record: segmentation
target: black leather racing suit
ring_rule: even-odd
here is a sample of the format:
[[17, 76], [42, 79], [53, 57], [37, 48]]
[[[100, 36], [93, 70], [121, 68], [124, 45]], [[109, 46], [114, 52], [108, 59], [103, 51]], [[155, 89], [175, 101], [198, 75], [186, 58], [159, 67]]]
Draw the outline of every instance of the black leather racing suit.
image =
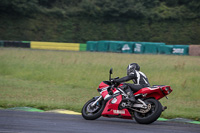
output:
[[[121, 87], [128, 93], [132, 93], [134, 92], [134, 93], [141, 89], [145, 87], [150, 87], [150, 85], [148, 79], [145, 74], [140, 71], [134, 70], [134, 71], [129, 74], [130, 75], [114, 80], [119, 83], [125, 82], [131, 80], [133, 80], [134, 84], [126, 83]], [[130, 91], [132, 90], [133, 92]]]

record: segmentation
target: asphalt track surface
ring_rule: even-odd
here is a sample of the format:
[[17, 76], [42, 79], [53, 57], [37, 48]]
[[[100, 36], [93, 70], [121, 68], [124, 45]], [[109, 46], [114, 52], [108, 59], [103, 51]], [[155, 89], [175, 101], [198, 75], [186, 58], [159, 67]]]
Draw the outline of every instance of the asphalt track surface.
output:
[[142, 125], [137, 123], [133, 120], [127, 120], [115, 118], [104, 118], [102, 117], [96, 120], [91, 121], [83, 119], [81, 115], [73, 115], [53, 113], [30, 112], [18, 111], [4, 110], [0, 110], [0, 133], [200, 133], [200, 125], [186, 123], [170, 122], [163, 122], [157, 121], [151, 124], [147, 125]]

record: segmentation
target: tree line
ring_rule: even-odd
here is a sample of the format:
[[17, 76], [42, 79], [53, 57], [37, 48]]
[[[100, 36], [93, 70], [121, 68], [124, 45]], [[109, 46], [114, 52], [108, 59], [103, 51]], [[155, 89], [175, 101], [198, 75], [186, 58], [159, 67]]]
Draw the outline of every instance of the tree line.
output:
[[73, 42], [84, 43], [89, 40], [114, 40], [135, 41], [164, 42], [170, 44], [199, 44], [200, 40], [200, 0], [8, 0], [0, 0], [0, 40], [18, 40], [45, 41], [68, 42]]
[[139, 19], [160, 20], [173, 19], [171, 20], [184, 19], [194, 19], [200, 17], [200, 0], [9, 0], [11, 1], [5, 0], [0, 0], [0, 9], [1, 13], [4, 13], [12, 15], [29, 16], [40, 13], [48, 15], [49, 14], [54, 15], [58, 17], [80, 16], [100, 18], [112, 18], [121, 17]]

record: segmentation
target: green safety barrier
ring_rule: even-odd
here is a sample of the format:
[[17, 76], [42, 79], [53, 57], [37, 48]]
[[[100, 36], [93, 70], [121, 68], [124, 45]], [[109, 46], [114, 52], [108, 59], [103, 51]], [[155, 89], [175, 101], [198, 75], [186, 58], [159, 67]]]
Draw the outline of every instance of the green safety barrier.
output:
[[122, 52], [122, 47], [125, 41], [110, 41], [109, 44], [109, 50], [107, 51], [111, 52], [115, 52], [120, 53]]
[[161, 54], [168, 54], [168, 55], [172, 54], [172, 51], [173, 45], [162, 45], [158, 47], [158, 53]]
[[97, 51], [97, 47], [98, 41], [87, 41], [87, 51]]
[[87, 44], [80, 44], [80, 51], [86, 51], [87, 49]]
[[160, 46], [164, 46], [165, 44], [166, 43], [162, 43], [148, 42], [143, 42], [143, 45], [145, 45], [144, 53], [147, 54], [158, 54], [158, 50]]
[[107, 52], [109, 48], [109, 43], [111, 42], [107, 41], [98, 41], [97, 46], [97, 51], [102, 52]]
[[106, 52], [112, 52], [133, 53], [137, 53], [141, 54], [145, 53], [146, 54], [155, 54], [159, 53], [160, 47], [165, 45], [165, 43], [146, 42], [135, 42], [117, 41], [88, 41], [87, 44], [87, 51], [91, 51]]

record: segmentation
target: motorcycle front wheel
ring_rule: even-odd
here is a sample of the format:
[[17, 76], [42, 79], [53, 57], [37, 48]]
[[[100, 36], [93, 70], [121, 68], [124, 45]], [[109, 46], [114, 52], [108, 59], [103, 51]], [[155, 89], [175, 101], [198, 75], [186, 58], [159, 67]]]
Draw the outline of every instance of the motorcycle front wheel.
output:
[[134, 112], [134, 116], [136, 121], [141, 124], [148, 124], [152, 123], [157, 120], [160, 116], [162, 112], [162, 107], [161, 103], [158, 100], [154, 99], [147, 99], [143, 101], [148, 105], [149, 104], [151, 104], [151, 109], [147, 112], [146, 113]]
[[87, 120], [94, 120], [100, 117], [103, 111], [105, 106], [105, 102], [104, 101], [98, 102], [97, 103], [94, 107], [90, 106], [95, 102], [95, 99], [94, 98], [90, 100], [83, 106], [82, 111], [82, 117]]

